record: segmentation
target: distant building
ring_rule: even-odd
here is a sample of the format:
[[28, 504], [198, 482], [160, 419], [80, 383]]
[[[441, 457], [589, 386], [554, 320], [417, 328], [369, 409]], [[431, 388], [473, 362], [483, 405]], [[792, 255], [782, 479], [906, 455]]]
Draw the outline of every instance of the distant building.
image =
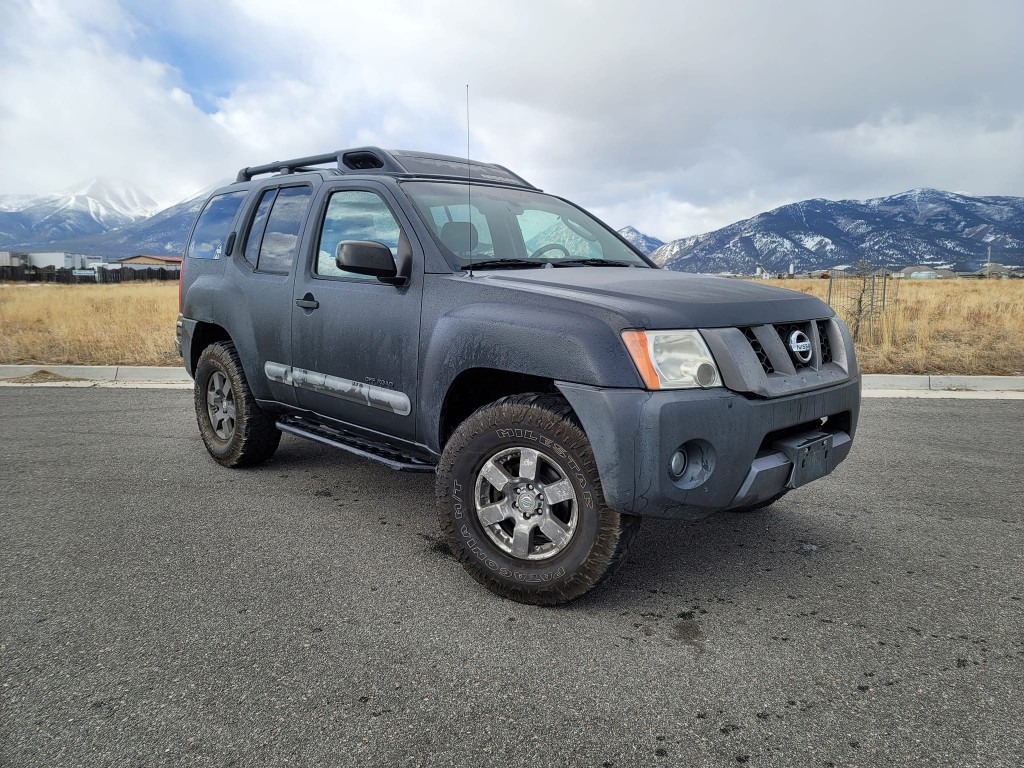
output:
[[949, 269], [939, 268], [928, 265], [912, 265], [895, 272], [891, 275], [896, 278], [907, 279], [947, 279], [956, 277], [955, 273]]
[[92, 266], [86, 262], [90, 258], [83, 254], [62, 251], [50, 252], [29, 252], [7, 252], [7, 259], [0, 258], [0, 266], [22, 266], [33, 267], [38, 269], [51, 267], [58, 269], [81, 269], [87, 266]]
[[181, 256], [146, 255], [141, 254], [133, 256], [127, 257], [117, 260], [118, 265], [134, 269], [148, 269], [163, 268], [176, 269], [180, 268], [183, 260]]
[[991, 263], [973, 273], [974, 276], [983, 278], [987, 277], [1004, 279], [1012, 277], [1019, 277], [1024, 275], [1024, 270], [996, 263]]
[[5, 251], [0, 251], [0, 267], [21, 267], [28, 266], [28, 255], [24, 253]]

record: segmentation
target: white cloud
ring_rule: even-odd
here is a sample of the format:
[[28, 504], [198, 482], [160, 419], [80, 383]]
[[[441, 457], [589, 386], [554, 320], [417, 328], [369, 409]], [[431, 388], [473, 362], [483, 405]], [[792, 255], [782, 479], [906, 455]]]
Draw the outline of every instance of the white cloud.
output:
[[[457, 154], [465, 152], [465, 83], [471, 83], [472, 151], [478, 158], [503, 163], [538, 185], [592, 208], [615, 227], [631, 224], [665, 239], [696, 233], [806, 197], [864, 197], [925, 185], [988, 194], [1020, 194], [1024, 158], [1024, 91], [1018, 80], [1024, 61], [1016, 34], [1024, 21], [1024, 6], [1011, 2], [730, 3], [443, 0], [415, 4], [386, 1], [355, 3], [309, 2], [284, 6], [273, 0], [246, 0], [224, 5], [185, 0], [158, 6], [107, 1], [73, 5], [42, 2], [6, 4], [0, 70], [0, 160], [6, 169], [0, 192], [40, 192], [97, 174], [126, 176], [164, 200], [204, 186], [244, 165], [369, 143]], [[194, 59], [144, 46], [158, 37], [167, 47], [186, 40], [211, 60], [197, 76]]]

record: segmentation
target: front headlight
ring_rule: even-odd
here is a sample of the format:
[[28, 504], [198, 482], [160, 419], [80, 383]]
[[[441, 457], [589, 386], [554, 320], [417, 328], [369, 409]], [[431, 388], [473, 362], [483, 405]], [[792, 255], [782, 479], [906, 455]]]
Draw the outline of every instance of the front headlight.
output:
[[707, 388], [721, 385], [721, 379], [714, 359], [699, 332], [695, 330], [672, 330], [660, 331], [628, 330], [622, 332], [622, 337], [631, 357], [648, 389]]

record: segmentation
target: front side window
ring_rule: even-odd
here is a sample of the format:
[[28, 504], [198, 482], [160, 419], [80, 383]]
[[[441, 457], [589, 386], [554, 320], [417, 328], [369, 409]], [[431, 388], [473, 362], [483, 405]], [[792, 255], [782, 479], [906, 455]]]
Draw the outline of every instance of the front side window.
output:
[[[256, 269], [263, 272], [286, 273], [290, 271], [296, 255], [301, 227], [308, 208], [311, 196], [311, 189], [305, 186], [283, 188], [277, 191], [264, 227], [256, 261]], [[248, 257], [251, 236], [246, 245], [246, 253]]]
[[489, 261], [497, 267], [597, 264], [644, 267], [652, 266], [603, 225], [584, 211], [562, 200], [532, 190], [501, 187], [477, 186], [448, 182], [416, 182], [402, 184], [423, 219], [443, 248], [442, 252], [453, 269], [464, 269], [471, 264], [485, 269]]
[[345, 190], [332, 193], [326, 210], [319, 240], [315, 273], [320, 276], [373, 280], [372, 276], [356, 274], [337, 268], [336, 257], [338, 244], [346, 240], [374, 241], [386, 245], [391, 251], [393, 257], [397, 256], [398, 244], [401, 237], [401, 229], [390, 209], [381, 197], [373, 192], [354, 190]]
[[207, 203], [198, 219], [186, 251], [189, 258], [216, 259], [221, 257], [224, 243], [228, 235], [231, 223], [247, 193], [244, 189], [215, 196]]

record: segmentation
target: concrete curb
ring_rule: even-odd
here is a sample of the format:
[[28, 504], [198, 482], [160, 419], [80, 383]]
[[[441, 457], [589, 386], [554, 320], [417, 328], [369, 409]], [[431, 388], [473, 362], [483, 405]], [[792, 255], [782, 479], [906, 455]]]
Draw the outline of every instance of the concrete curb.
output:
[[931, 391], [975, 391], [1024, 392], [1024, 376], [968, 376], [946, 375], [891, 375], [876, 374], [863, 376], [863, 390], [915, 391], [922, 390]]
[[[170, 387], [191, 386], [192, 380], [181, 366], [79, 366], [57, 365], [0, 365], [0, 380], [20, 378], [41, 371], [46, 371], [66, 378], [85, 380], [78, 385], [84, 386], [87, 382], [129, 387], [134, 384], [155, 386], [163, 384]], [[885, 396], [900, 396], [893, 393], [952, 392], [1024, 392], [1024, 376], [965, 376], [943, 375], [876, 375], [863, 375], [863, 390], [885, 392]], [[59, 382], [39, 383], [52, 385]]]
[[1019, 400], [1024, 401], [1024, 391], [982, 390], [927, 390], [923, 389], [911, 390], [864, 389], [861, 396], [865, 399], [881, 399], [890, 398], [913, 399], [1004, 400]]
[[191, 383], [191, 379], [183, 367], [159, 366], [88, 366], [66, 365], [0, 365], [0, 379], [20, 378], [37, 372], [44, 371], [71, 379], [80, 379], [92, 382], [144, 382]]

